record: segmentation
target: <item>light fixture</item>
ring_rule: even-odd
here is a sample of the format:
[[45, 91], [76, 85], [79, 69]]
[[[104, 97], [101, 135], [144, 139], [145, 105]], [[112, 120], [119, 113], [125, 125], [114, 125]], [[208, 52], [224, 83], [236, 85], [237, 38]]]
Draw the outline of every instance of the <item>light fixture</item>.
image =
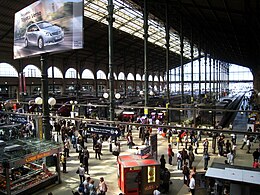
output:
[[121, 96], [120, 93], [116, 93], [115, 96], [116, 99], [120, 99]]
[[36, 99], [35, 97], [35, 103], [39, 105], [41, 105], [43, 101], [41, 97], [37, 97]]
[[103, 98], [107, 99], [109, 96], [109, 94], [108, 93], [104, 93], [103, 96]]
[[48, 104], [52, 106], [54, 106], [56, 103], [56, 99], [52, 97], [48, 99]]
[[154, 94], [153, 90], [152, 92], [151, 90], [149, 93], [150, 96], [153, 96]]

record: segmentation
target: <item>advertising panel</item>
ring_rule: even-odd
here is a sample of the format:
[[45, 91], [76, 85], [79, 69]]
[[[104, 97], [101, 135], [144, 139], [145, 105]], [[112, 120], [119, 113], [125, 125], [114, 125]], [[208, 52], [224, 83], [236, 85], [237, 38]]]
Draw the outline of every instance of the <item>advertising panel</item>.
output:
[[25, 57], [36, 56], [45, 53], [49, 53], [60, 52], [69, 50], [74, 49], [79, 49], [83, 48], [83, 0], [39, 0], [16, 13], [15, 15], [14, 28], [14, 44], [13, 48], [14, 52], [14, 59], [24, 58]]

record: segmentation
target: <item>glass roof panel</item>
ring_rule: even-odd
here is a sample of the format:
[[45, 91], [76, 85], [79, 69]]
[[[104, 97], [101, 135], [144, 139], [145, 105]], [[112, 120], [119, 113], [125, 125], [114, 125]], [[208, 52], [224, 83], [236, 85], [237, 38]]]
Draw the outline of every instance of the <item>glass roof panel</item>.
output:
[[[137, 6], [133, 6], [132, 3], [127, 4], [127, 0], [124, 1], [120, 0], [114, 0], [114, 12], [113, 17], [115, 18], [115, 22], [113, 24], [114, 28], [118, 29], [125, 32], [143, 39], [143, 32], [144, 34], [143, 25], [143, 16], [142, 12], [137, 10]], [[106, 19], [108, 13], [107, 9], [108, 1], [106, 0], [85, 0], [84, 11], [84, 16], [103, 23], [107, 25], [108, 23]], [[165, 37], [165, 30], [164, 25], [156, 20], [149, 18], [148, 21], [149, 26], [148, 31], [149, 36], [148, 41], [161, 47], [165, 47], [166, 42]], [[170, 51], [180, 54], [180, 39], [178, 34], [176, 34], [176, 30], [170, 29]], [[190, 45], [188, 41], [184, 40], [184, 57], [191, 59], [190, 58]], [[198, 51], [195, 45], [194, 48], [194, 57], [198, 56]]]

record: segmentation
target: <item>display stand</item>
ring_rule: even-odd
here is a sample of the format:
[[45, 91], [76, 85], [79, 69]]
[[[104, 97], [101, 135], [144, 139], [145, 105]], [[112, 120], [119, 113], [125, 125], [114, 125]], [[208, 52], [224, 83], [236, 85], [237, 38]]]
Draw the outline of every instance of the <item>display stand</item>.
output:
[[[6, 142], [6, 145], [0, 147], [0, 151], [2, 155], [0, 157], [0, 194], [8, 195], [25, 194], [30, 194], [55, 183], [61, 183], [60, 174], [59, 155], [61, 151], [60, 145], [55, 142], [41, 140], [35, 139], [29, 139], [25, 140], [14, 140], [10, 142]], [[53, 165], [55, 165], [55, 170], [51, 171], [46, 167], [45, 158], [48, 157], [53, 157], [54, 161]], [[13, 145], [17, 145], [23, 148], [19, 150], [16, 150], [12, 148]]]

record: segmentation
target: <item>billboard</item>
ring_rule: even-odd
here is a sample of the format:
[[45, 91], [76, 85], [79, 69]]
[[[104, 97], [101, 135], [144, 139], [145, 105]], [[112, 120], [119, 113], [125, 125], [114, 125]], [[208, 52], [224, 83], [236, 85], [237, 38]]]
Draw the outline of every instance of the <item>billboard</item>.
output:
[[51, 53], [83, 48], [83, 0], [39, 0], [21, 10], [15, 14], [14, 29], [14, 44], [13, 48], [14, 54], [14, 59], [24, 58], [25, 57], [36, 56], [45, 53]]

